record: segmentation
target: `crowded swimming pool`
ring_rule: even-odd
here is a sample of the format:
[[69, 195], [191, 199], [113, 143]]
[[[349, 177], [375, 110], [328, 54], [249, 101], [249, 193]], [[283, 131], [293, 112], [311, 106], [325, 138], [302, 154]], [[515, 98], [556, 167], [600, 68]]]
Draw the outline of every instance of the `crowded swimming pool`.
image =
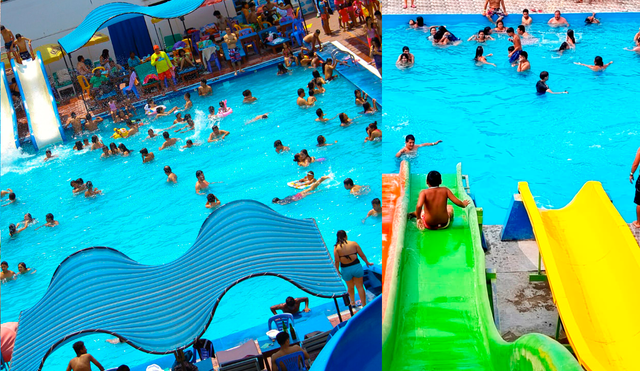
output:
[[[381, 153], [380, 142], [365, 142], [365, 127], [380, 118], [380, 113], [360, 117], [363, 108], [354, 104], [353, 93], [356, 87], [342, 77], [325, 85], [326, 91], [311, 109], [299, 109], [295, 104], [297, 88], [305, 88], [311, 77], [311, 69], [294, 68], [289, 75], [277, 76], [274, 66], [214, 85], [212, 97], [201, 98], [191, 89], [194, 107], [190, 112], [197, 128], [187, 134], [171, 132], [171, 137], [182, 138], [175, 147], [159, 151], [163, 138], [146, 139], [148, 127], [157, 130], [171, 126], [175, 115], [158, 119], [140, 128], [140, 133], [130, 139], [110, 139], [113, 129], [125, 126], [109, 121], [101, 125], [99, 135], [104, 143], [124, 143], [133, 152], [127, 157], [100, 158], [101, 151], [73, 151], [71, 142], [50, 149], [58, 158], [44, 162], [42, 150], [38, 155], [24, 154], [12, 159], [2, 158], [2, 189], [11, 188], [17, 195], [18, 203], [2, 208], [2, 218], [7, 224], [21, 221], [25, 213], [30, 213], [39, 221], [34, 227], [44, 224], [46, 213], [52, 213], [61, 224], [55, 228], [29, 228], [12, 238], [3, 227], [3, 257], [15, 271], [19, 262], [24, 262], [37, 272], [3, 285], [2, 321], [18, 321], [20, 311], [33, 306], [42, 296], [57, 265], [71, 253], [91, 246], [108, 246], [121, 251], [131, 258], [144, 264], [160, 264], [175, 260], [191, 246], [203, 221], [212, 210], [205, 208], [206, 196], [195, 194], [196, 170], [202, 170], [211, 185], [209, 190], [224, 203], [239, 199], [255, 199], [290, 217], [315, 219], [331, 252], [337, 230], [346, 229], [350, 240], [359, 242], [370, 261], [380, 263], [380, 218], [372, 218], [362, 221], [371, 207], [371, 200], [380, 196], [379, 157]], [[275, 278], [258, 278], [241, 283], [225, 296], [205, 337], [213, 338], [266, 322], [270, 314], [269, 307], [284, 300], [286, 296], [308, 296], [290, 284]], [[155, 357], [124, 345], [113, 345], [106, 342], [111, 336], [102, 334], [82, 338], [97, 358], [135, 365]], [[278, 205], [270, 203], [274, 197], [282, 198], [299, 192], [285, 183], [304, 177], [308, 170], [314, 171], [316, 178], [326, 174], [333, 176], [318, 187], [318, 192], [292, 204]], [[233, 113], [217, 122], [220, 128], [231, 133], [222, 141], [207, 143], [212, 124], [207, 119], [207, 108], [225, 100]], [[94, 198], [72, 195], [70, 181], [78, 178], [91, 182], [104, 193]], [[70, 347], [64, 347], [47, 358], [44, 370], [64, 367], [74, 352]], [[347, 127], [341, 127], [338, 118], [322, 123], [315, 121], [317, 108], [322, 108], [329, 118], [344, 112], [355, 122]], [[357, 185], [369, 185], [371, 192], [355, 198], [343, 187], [344, 178], [352, 178]], [[293, 162], [293, 155], [305, 148], [310, 155], [324, 160], [302, 168]], [[163, 167], [168, 164], [179, 179], [176, 185], [167, 183]], [[138, 150], [147, 148], [156, 155], [153, 162], [144, 165]], [[258, 101], [253, 104], [242, 104], [244, 89], [250, 89]], [[184, 105], [183, 97], [158, 102], [170, 108]], [[281, 140], [291, 151], [277, 154], [273, 146], [274, 140]], [[317, 135], [324, 135], [331, 146], [317, 147]], [[184, 150], [185, 139], [192, 139], [197, 146]], [[268, 118], [249, 123], [252, 118], [266, 113]], [[311, 297], [311, 305], [326, 301]]]
[[[413, 29], [408, 26], [409, 16], [385, 16], [384, 31], [386, 35], [384, 63], [388, 67], [383, 81], [386, 103], [383, 173], [397, 173], [400, 160], [392, 155], [403, 147], [405, 135], [415, 134], [416, 144], [443, 140], [439, 145], [419, 149], [417, 155], [407, 156], [415, 172], [424, 173], [436, 169], [444, 173], [454, 172], [456, 163], [463, 161], [465, 173], [470, 175], [476, 200], [484, 209], [484, 224], [503, 224], [512, 194], [517, 193], [517, 181], [528, 181], [534, 194], [546, 195], [536, 199], [540, 206], [555, 208], [565, 206], [588, 179], [600, 181], [619, 211], [628, 222], [635, 220], [634, 187], [629, 182], [629, 169], [637, 149], [639, 111], [635, 97], [640, 93], [639, 54], [624, 49], [634, 47], [633, 37], [638, 31], [633, 14], [606, 14], [598, 17], [603, 21], [598, 25], [585, 25], [585, 15], [568, 15], [578, 46], [561, 54], [557, 51], [566, 38], [568, 27], [553, 28], [547, 25], [548, 15], [536, 15], [528, 31], [534, 39], [523, 39], [523, 50], [528, 51], [531, 70], [520, 74], [507, 61], [508, 35], [492, 33], [496, 40], [480, 43], [466, 40], [490, 24], [480, 16], [424, 16], [425, 25], [446, 25], [448, 30], [464, 41], [456, 46], [435, 46], [428, 39], [429, 29]], [[561, 95], [536, 95], [536, 85], [541, 71], [549, 71], [549, 88], [555, 92], [569, 91]], [[412, 68], [393, 67], [404, 46], [408, 46], [416, 61]], [[605, 72], [594, 72], [573, 62], [592, 64], [596, 56], [602, 56], [604, 63], [615, 61]], [[486, 60], [498, 66], [476, 65], [473, 59], [478, 45], [483, 45]], [[513, 14], [505, 19], [505, 26], [517, 28], [521, 15]], [[413, 99], [410, 103], [401, 92], [411, 91]]]

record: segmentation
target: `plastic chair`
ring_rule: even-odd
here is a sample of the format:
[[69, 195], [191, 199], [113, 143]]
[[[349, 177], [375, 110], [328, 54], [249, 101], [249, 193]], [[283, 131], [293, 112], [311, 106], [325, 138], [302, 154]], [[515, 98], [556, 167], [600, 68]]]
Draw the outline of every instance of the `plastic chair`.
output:
[[[256, 35], [252, 28], [244, 28], [240, 30], [239, 31], [239, 39], [240, 39], [245, 36], [248, 36], [253, 34]], [[241, 42], [241, 44], [243, 47], [243, 49], [250, 46], [253, 47], [255, 54], [259, 54], [258, 47], [255, 41], [251, 41], [253, 42], [247, 43], [245, 44]]]
[[304, 360], [304, 352], [299, 351], [277, 358], [275, 362], [278, 370], [279, 371], [283, 370], [280, 365], [281, 363], [285, 366], [287, 371], [306, 371], [307, 369]]
[[100, 70], [104, 71], [105, 69], [105, 67], [101, 66], [97, 66], [99, 67], [95, 67], [94, 70], [93, 68], [91, 72], [93, 73], [91, 74], [95, 73], [96, 70]]
[[293, 24], [293, 29], [290, 34], [289, 37], [293, 45], [294, 40], [301, 48], [303, 45], [303, 39], [305, 35], [305, 33], [304, 26], [301, 20], [297, 19], [296, 19]]
[[133, 93], [139, 100], [140, 96], [135, 85], [135, 83], [137, 76], [135, 71], [133, 71], [130, 77], [128, 86], [125, 86], [122, 90], [123, 94], [126, 96], [128, 91], [129, 92], [133, 92]]
[[[224, 43], [221, 44], [225, 57], [226, 61], [230, 61], [230, 59], [228, 47], [227, 43], [222, 42]], [[246, 53], [244, 52], [243, 48], [239, 48], [239, 50], [241, 57], [246, 57]]]
[[89, 98], [91, 98], [90, 89], [90, 85], [88, 79], [84, 76], [80, 75], [77, 78], [79, 84], [82, 89], [83, 94], [87, 96]]
[[278, 314], [269, 318], [268, 323], [268, 329], [271, 330], [273, 329], [272, 326], [275, 323], [276, 326], [279, 331], [283, 331], [283, 325], [286, 324], [288, 328], [295, 324], [293, 315], [288, 313], [283, 313], [285, 314]]

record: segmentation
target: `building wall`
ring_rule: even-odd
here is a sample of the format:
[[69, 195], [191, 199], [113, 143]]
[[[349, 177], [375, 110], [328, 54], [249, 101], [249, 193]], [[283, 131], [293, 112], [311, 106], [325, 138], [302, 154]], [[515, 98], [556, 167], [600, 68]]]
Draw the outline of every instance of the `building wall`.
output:
[[[116, 0], [53, 0], [49, 1], [35, 0], [12, 0], [3, 2], [0, 8], [1, 23], [15, 34], [19, 33], [33, 41], [32, 45], [34, 49], [39, 46], [52, 43], [57, 44], [58, 40], [76, 28], [93, 9]], [[225, 2], [198, 9], [185, 17], [185, 24], [187, 28], [198, 28], [214, 21], [213, 10], [220, 10], [222, 14], [226, 14], [225, 3], [231, 17], [236, 16], [233, 0], [225, 0]], [[114, 55], [113, 47], [110, 41], [105, 43], [84, 48], [71, 54], [75, 65], [77, 56], [82, 55], [93, 60], [97, 60], [103, 49], [109, 49], [110, 55]], [[168, 21], [165, 20], [154, 25], [158, 31], [158, 35], [166, 36], [171, 34]], [[144, 17], [153, 44], [160, 44], [150, 17]], [[61, 60], [45, 66], [50, 73], [65, 68], [65, 63]], [[182, 22], [178, 19], [171, 19], [171, 26], [175, 33], [183, 33], [184, 29]], [[147, 0], [120, 0], [131, 3], [146, 6], [155, 2]], [[109, 35], [106, 28], [98, 32]]]

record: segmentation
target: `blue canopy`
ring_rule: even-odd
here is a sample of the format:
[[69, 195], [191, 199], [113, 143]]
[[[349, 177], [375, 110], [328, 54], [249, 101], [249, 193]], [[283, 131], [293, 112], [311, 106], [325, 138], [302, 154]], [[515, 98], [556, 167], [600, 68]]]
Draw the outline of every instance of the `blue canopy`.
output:
[[171, 263], [155, 266], [143, 265], [110, 248], [96, 247], [79, 251], [69, 256], [59, 265], [43, 298], [33, 307], [21, 313], [11, 365], [11, 370], [32, 371], [41, 369], [47, 356], [56, 349], [87, 333], [108, 333], [122, 338], [134, 348], [150, 353], [164, 354], [188, 347], [205, 332], [223, 295], [232, 287], [245, 279], [268, 275], [283, 278], [312, 295], [328, 298], [346, 296], [345, 285], [335, 269], [329, 252], [313, 219], [298, 220], [285, 217], [256, 201], [242, 200], [229, 203], [214, 211], [205, 221], [193, 246], [181, 257]]
[[179, 17], [191, 13], [201, 6], [205, 0], [171, 0], [165, 3], [151, 7], [136, 5], [128, 3], [118, 2], [109, 3], [101, 6], [95, 9], [87, 15], [82, 23], [69, 34], [58, 40], [59, 43], [66, 53], [70, 53], [82, 48], [98, 30], [102, 29], [122, 21], [144, 15], [156, 18], [166, 19]]

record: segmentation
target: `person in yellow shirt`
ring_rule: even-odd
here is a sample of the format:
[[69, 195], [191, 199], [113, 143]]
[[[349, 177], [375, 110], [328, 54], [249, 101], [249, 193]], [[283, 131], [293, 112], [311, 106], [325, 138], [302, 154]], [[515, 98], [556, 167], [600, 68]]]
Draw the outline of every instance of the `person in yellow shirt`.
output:
[[[167, 80], [172, 82], [173, 75], [172, 70], [173, 66], [169, 58], [165, 52], [160, 50], [160, 48], [158, 45], [154, 45], [154, 54], [151, 55], [151, 65], [156, 68], [159, 81]], [[175, 84], [174, 89], [175, 91]]]

